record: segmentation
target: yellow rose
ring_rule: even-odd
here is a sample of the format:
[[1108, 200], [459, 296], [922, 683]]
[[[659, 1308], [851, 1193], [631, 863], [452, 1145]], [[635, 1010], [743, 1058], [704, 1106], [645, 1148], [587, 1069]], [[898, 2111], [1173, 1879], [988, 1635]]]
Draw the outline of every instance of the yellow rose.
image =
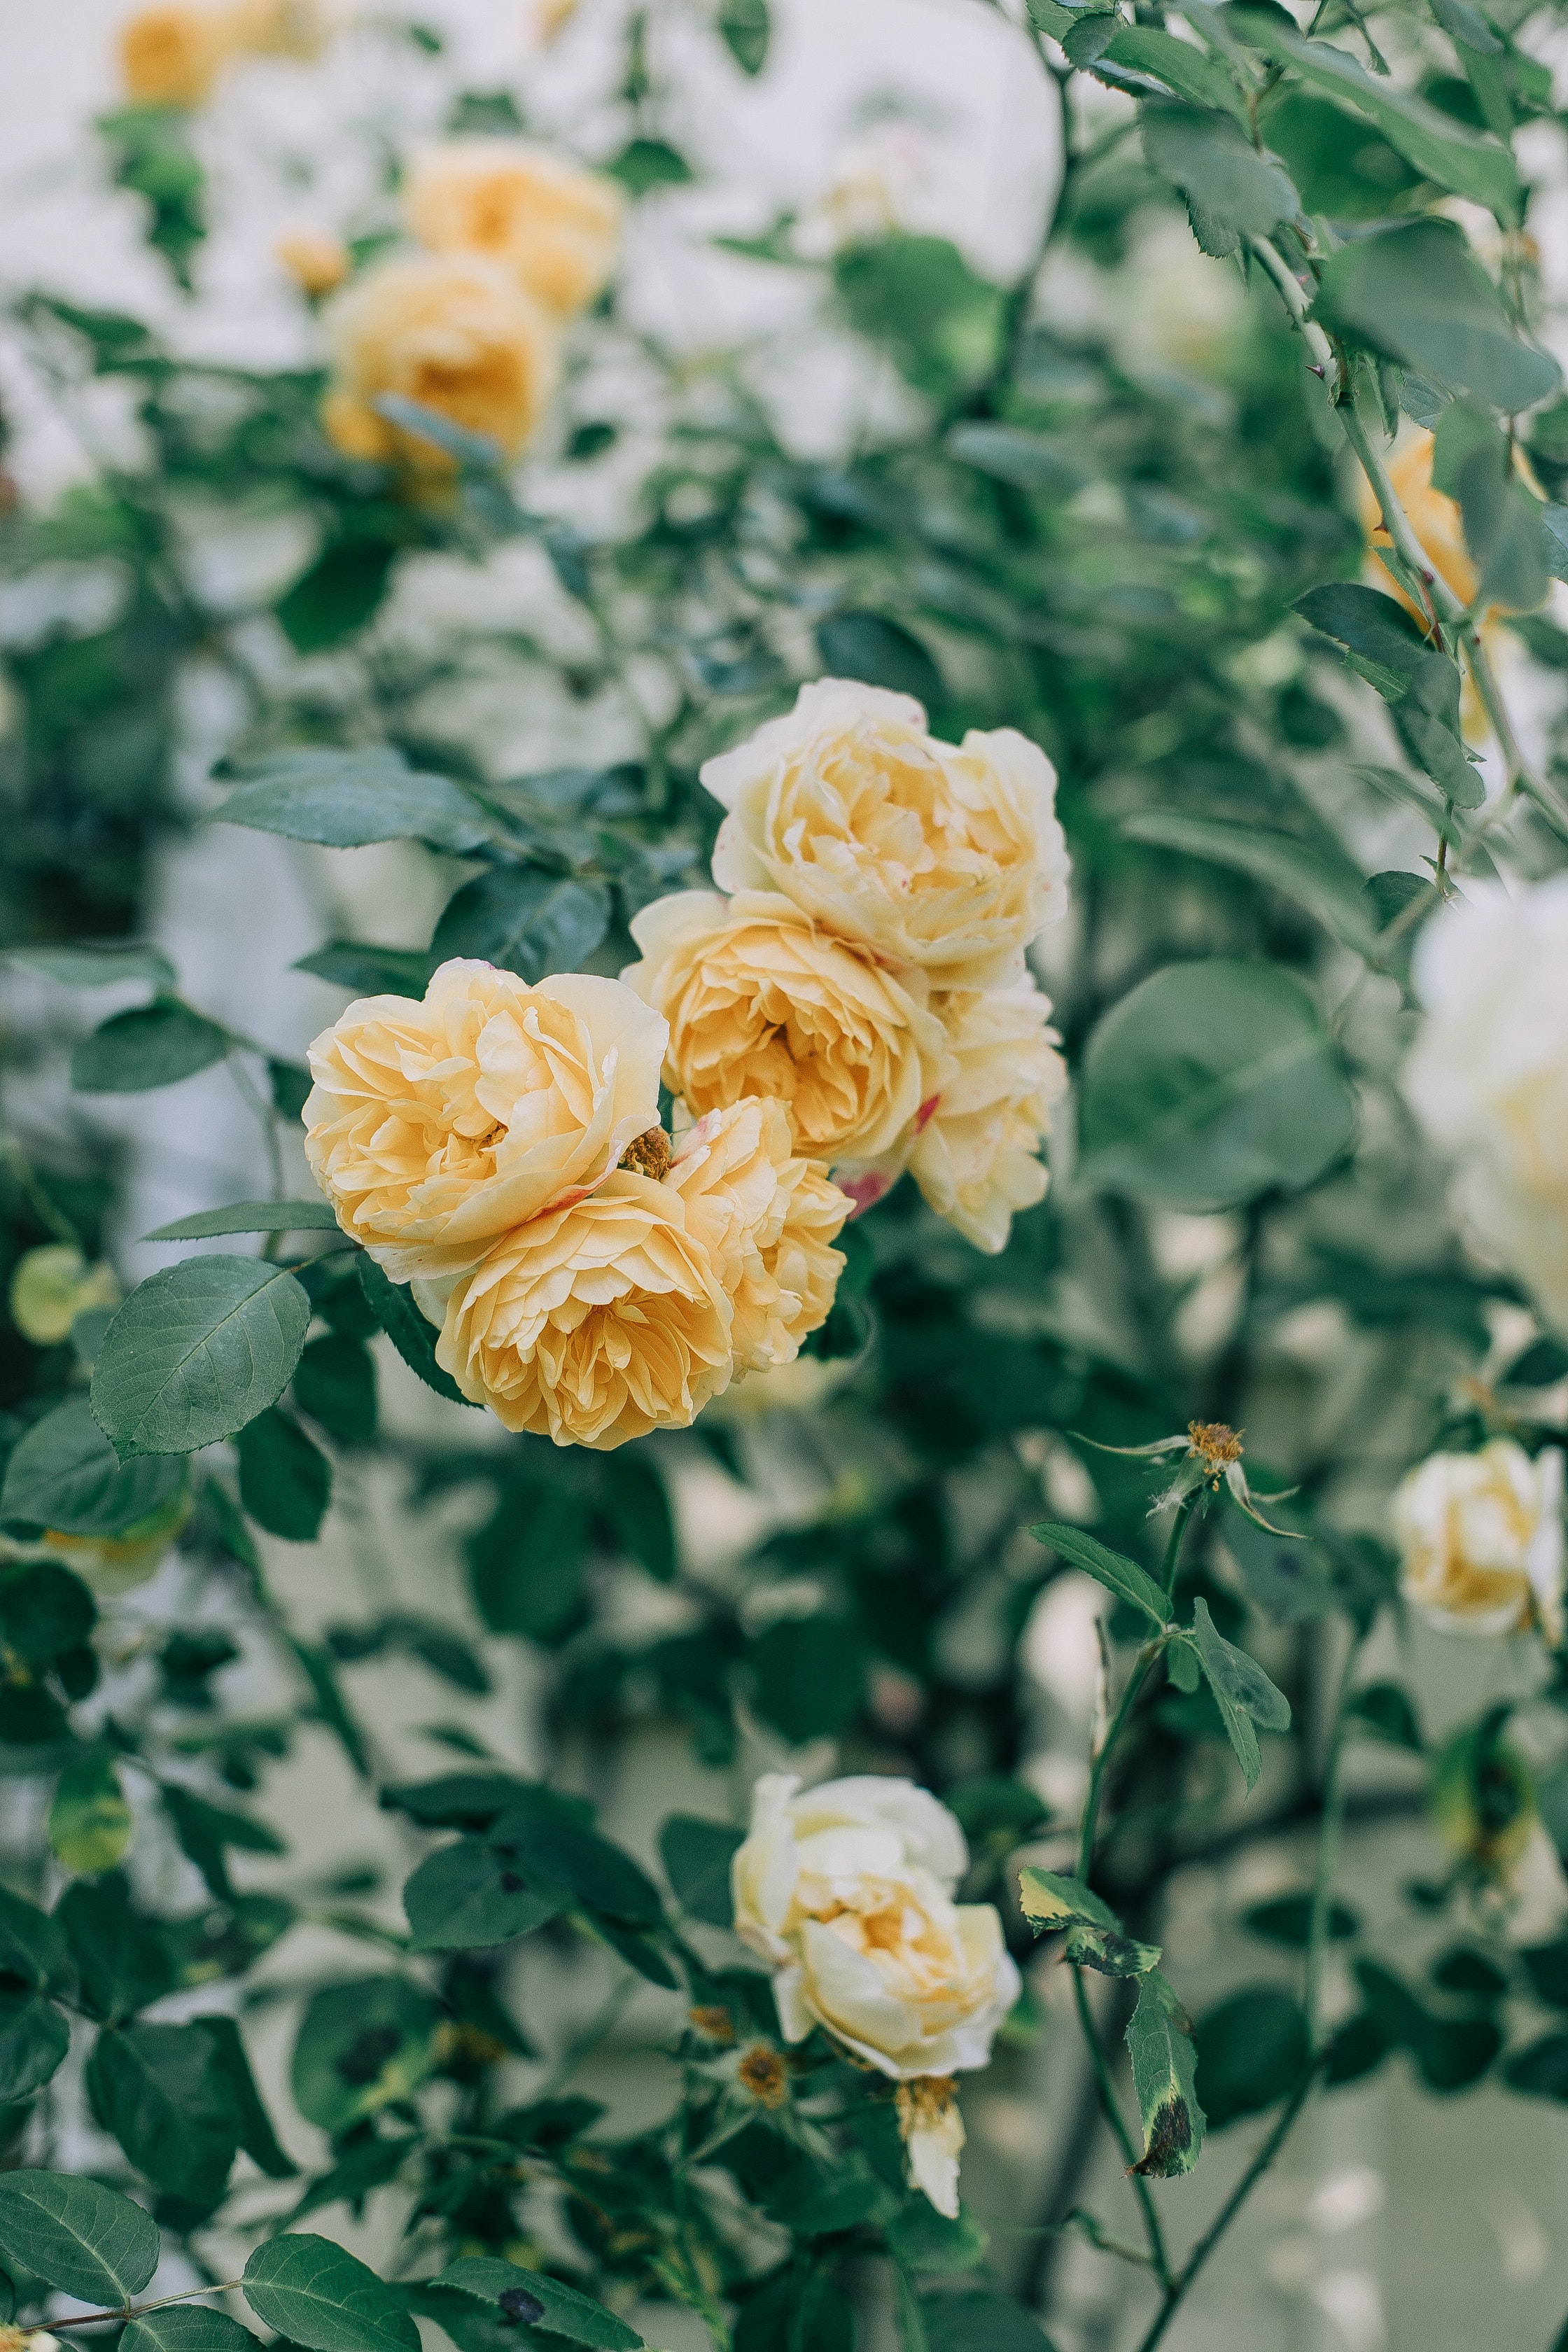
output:
[[233, 46], [250, 54], [285, 57], [306, 61], [316, 58], [326, 46], [329, 29], [321, 0], [239, 0], [225, 13]]
[[1066, 912], [1069, 859], [1054, 810], [1055, 770], [1037, 746], [1013, 730], [968, 733], [957, 748], [927, 734], [925, 711], [913, 698], [852, 681], [826, 679], [802, 687], [794, 710], [701, 769], [701, 782], [729, 811], [716, 844], [712, 872], [721, 889], [781, 891], [830, 931], [863, 944], [880, 959], [927, 971], [934, 987], [1007, 982], [1021, 970], [1022, 951], [1043, 926]]
[[134, 104], [191, 109], [203, 103], [210, 95], [219, 71], [233, 49], [228, 19], [216, 11], [181, 5], [148, 6], [128, 20], [121, 29], [119, 39], [121, 76], [126, 93]]
[[500, 268], [477, 256], [433, 255], [387, 259], [368, 272], [337, 297], [327, 316], [334, 349], [336, 383], [323, 405], [322, 422], [330, 438], [349, 456], [382, 462], [398, 460], [427, 471], [451, 471], [453, 460], [430, 441], [393, 425], [371, 404], [377, 396], [394, 393], [437, 412], [462, 429], [492, 438], [507, 456], [515, 457], [537, 428], [555, 387], [558, 364], [555, 334], [545, 316]]
[[348, 275], [351, 258], [342, 240], [328, 232], [306, 228], [287, 233], [278, 240], [274, 249], [277, 260], [308, 296], [321, 297], [334, 290]]
[[1010, 990], [953, 992], [932, 999], [931, 1009], [942, 1020], [956, 1067], [921, 1130], [909, 1165], [927, 1203], [980, 1249], [994, 1255], [1006, 1247], [1013, 1213], [1043, 1199], [1049, 1180], [1038, 1155], [1053, 1106], [1067, 1090], [1067, 1073], [1056, 1032], [1047, 1025], [1050, 1003], [1029, 981]]
[[555, 975], [533, 986], [482, 962], [455, 959], [438, 968], [420, 1003], [392, 995], [358, 1001], [309, 1050], [314, 1087], [304, 1108], [306, 1157], [346, 1233], [364, 1244], [396, 1281], [471, 1266], [505, 1233], [609, 1177], [631, 1140], [658, 1123], [658, 1073], [667, 1038], [666, 1024], [618, 982], [585, 974]]
[[1546, 1446], [1532, 1459], [1512, 1440], [1499, 1438], [1471, 1454], [1436, 1453], [1405, 1476], [1394, 1496], [1394, 1521], [1402, 1560], [1402, 1589], [1406, 1598], [1435, 1623], [1450, 1630], [1493, 1635], [1539, 1624], [1553, 1643], [1562, 1639], [1563, 1563], [1563, 1455], [1557, 1447]]
[[754, 1095], [784, 1104], [799, 1152], [829, 1163], [875, 1160], [912, 1141], [921, 1106], [939, 1092], [951, 1069], [941, 1025], [926, 1008], [924, 979], [917, 973], [900, 978], [820, 928], [786, 898], [747, 891], [727, 902], [713, 892], [674, 893], [642, 909], [630, 927], [644, 958], [621, 976], [670, 1023], [666, 1079], [697, 1117]]
[[566, 158], [531, 142], [471, 137], [426, 150], [415, 162], [405, 194], [405, 215], [412, 236], [432, 251], [481, 254], [503, 268], [546, 310], [562, 317], [584, 310], [600, 295], [615, 267], [624, 206], [623, 192], [614, 181], [584, 171]]
[[[1388, 463], [1390, 482], [1430, 563], [1463, 604], [1470, 604], [1479, 582], [1465, 540], [1461, 509], [1453, 499], [1433, 488], [1431, 479], [1435, 446], [1435, 435], [1424, 429], [1414, 433]], [[1393, 544], [1383, 527], [1380, 505], [1373, 488], [1363, 477], [1359, 478], [1358, 503], [1370, 550], [1374, 557]], [[1379, 568], [1394, 597], [1424, 624], [1426, 619], [1403, 587], [1379, 561]]]
[[[782, 2032], [795, 2042], [820, 2025], [868, 2066], [903, 2082], [981, 2067], [989, 2063], [993, 2037], [1018, 1998], [1021, 1983], [993, 1905], [957, 1906], [952, 1896], [969, 1863], [963, 1833], [951, 1811], [908, 1780], [869, 1775], [844, 1777], [801, 1795], [798, 1778], [768, 1774], [755, 1784], [749, 1833], [731, 1865], [734, 1921], [740, 1937], [775, 1968], [774, 1992]], [[935, 2135], [927, 2148], [912, 2149], [919, 2186], [942, 2202], [951, 2165], [951, 2211], [956, 2204], [956, 2160], [963, 2136], [952, 2134], [944, 2101], [934, 2092], [928, 2101], [907, 2102], [906, 2137], [923, 2123]]]
[[44, 1244], [24, 1254], [14, 1269], [8, 1296], [11, 1319], [22, 1335], [36, 1346], [54, 1346], [68, 1340], [77, 1317], [85, 1311], [115, 1307], [120, 1303], [121, 1288], [111, 1268], [101, 1263], [89, 1266], [79, 1249], [68, 1244]]
[[[680, 1194], [668, 1184], [620, 1170], [588, 1198], [549, 1211], [506, 1234], [471, 1273], [459, 1276], [447, 1296], [436, 1358], [470, 1400], [488, 1405], [509, 1430], [549, 1436], [556, 1443], [607, 1450], [659, 1427], [684, 1427], [730, 1381], [731, 1309], [705, 1244], [687, 1229]], [[426, 1314], [435, 1303], [423, 1284], [416, 1294]]]
[[828, 1181], [822, 1164], [794, 1156], [788, 1119], [781, 1105], [749, 1097], [728, 1109], [709, 1113], [683, 1137], [667, 1181], [684, 1201], [687, 1230], [705, 1243], [734, 1313], [731, 1340], [736, 1379], [792, 1362], [805, 1337], [826, 1321], [846, 1260], [830, 1245], [850, 1212], [852, 1202]]

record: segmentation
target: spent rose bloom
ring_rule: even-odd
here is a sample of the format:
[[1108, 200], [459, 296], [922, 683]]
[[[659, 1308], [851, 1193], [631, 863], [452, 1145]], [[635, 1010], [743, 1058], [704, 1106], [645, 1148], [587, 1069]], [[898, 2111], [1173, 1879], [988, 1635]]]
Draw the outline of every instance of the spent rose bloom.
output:
[[437, 412], [460, 428], [492, 439], [508, 457], [515, 457], [540, 425], [559, 373], [556, 332], [548, 317], [499, 266], [478, 255], [444, 254], [391, 257], [367, 271], [335, 298], [326, 315], [334, 352], [334, 383], [322, 406], [322, 425], [331, 441], [348, 456], [378, 462], [399, 461], [426, 472], [451, 472], [454, 460], [429, 440], [395, 426], [372, 404], [380, 394], [398, 394]]
[[535, 142], [470, 137], [427, 148], [415, 160], [405, 193], [405, 215], [412, 236], [432, 251], [482, 254], [501, 267], [546, 310], [561, 317], [584, 310], [600, 295], [615, 267], [624, 209], [624, 194], [616, 184]]
[[432, 1320], [444, 1296], [436, 1360], [472, 1401], [489, 1406], [507, 1428], [604, 1451], [660, 1427], [684, 1427], [731, 1379], [731, 1308], [705, 1244], [688, 1229], [680, 1193], [668, 1184], [622, 1169], [589, 1196], [534, 1216], [503, 1236], [472, 1271], [445, 1284], [416, 1286], [416, 1298]]
[[658, 1124], [658, 1074], [668, 1035], [665, 1022], [617, 982], [587, 974], [555, 975], [533, 986], [482, 962], [456, 958], [438, 968], [419, 1003], [391, 995], [357, 1001], [309, 1049], [314, 1087], [304, 1108], [306, 1158], [345, 1232], [366, 1247], [395, 1281], [469, 1267], [505, 1233], [569, 1198], [579, 1198], [610, 1175], [633, 1139]]
[[826, 1319], [846, 1260], [831, 1244], [854, 1204], [829, 1181], [821, 1163], [794, 1156], [789, 1123], [781, 1105], [749, 1097], [728, 1109], [708, 1113], [681, 1139], [667, 1181], [685, 1203], [687, 1229], [706, 1244], [734, 1312], [731, 1344], [737, 1380], [749, 1371], [767, 1371], [794, 1361], [803, 1339]]
[[146, 7], [129, 18], [119, 32], [121, 74], [127, 96], [136, 104], [181, 108], [197, 107], [207, 99], [235, 45], [231, 23], [222, 11], [174, 3]]
[[784, 1104], [798, 1152], [833, 1164], [874, 1160], [912, 1140], [922, 1106], [939, 1093], [951, 1067], [941, 1024], [925, 1007], [926, 990], [919, 973], [898, 977], [816, 924], [790, 900], [773, 893], [746, 891], [727, 901], [712, 892], [672, 893], [642, 909], [630, 926], [644, 960], [626, 969], [622, 979], [669, 1021], [667, 1081], [697, 1117], [754, 1095]]
[[1482, 1634], [1502, 1633], [1538, 1623], [1553, 1644], [1562, 1639], [1563, 1567], [1563, 1454], [1554, 1446], [1544, 1447], [1532, 1460], [1513, 1440], [1498, 1437], [1472, 1454], [1436, 1453], [1408, 1474], [1395, 1493], [1393, 1512], [1405, 1596], [1433, 1622], [1447, 1629]]
[[1009, 990], [956, 991], [931, 999], [931, 1010], [942, 1019], [955, 1066], [918, 1136], [909, 1165], [926, 1202], [978, 1248], [993, 1255], [1006, 1247], [1013, 1213], [1037, 1202], [1047, 1192], [1047, 1173], [1038, 1156], [1053, 1108], [1065, 1093], [1068, 1081], [1058, 1034], [1048, 1024], [1050, 1003], [1028, 980]]
[[1404, 1072], [1405, 1093], [1431, 1137], [1458, 1161], [1458, 1193], [1479, 1246], [1523, 1281], [1549, 1322], [1568, 1332], [1568, 874], [1519, 890], [1467, 881], [1465, 901], [1439, 911], [1422, 928], [1414, 960], [1415, 986], [1428, 1015]]
[[1042, 751], [1014, 730], [968, 733], [958, 747], [929, 735], [924, 709], [914, 698], [853, 681], [823, 679], [801, 687], [795, 709], [701, 768], [701, 782], [728, 811], [714, 853], [713, 877], [722, 889], [782, 891], [825, 929], [866, 946], [878, 959], [926, 971], [934, 987], [1005, 983], [1021, 971], [1023, 951], [1043, 926], [1066, 912], [1069, 859], [1054, 810], [1055, 772]]
[[[773, 1964], [781, 2031], [793, 2042], [819, 2024], [866, 2063], [901, 2083], [985, 2066], [995, 2032], [1017, 1999], [1021, 1983], [993, 1905], [955, 1905], [952, 1895], [969, 1862], [963, 1832], [948, 1809], [908, 1780], [868, 1775], [844, 1777], [803, 1793], [795, 1776], [766, 1775], [755, 1786], [749, 1834], [732, 1859], [731, 1882], [736, 1930], [749, 1947]], [[918, 2183], [946, 2210], [955, 2210], [957, 2137], [934, 2084], [929, 2100], [908, 2103], [907, 2128], [928, 2126], [930, 2144], [910, 2142]]]

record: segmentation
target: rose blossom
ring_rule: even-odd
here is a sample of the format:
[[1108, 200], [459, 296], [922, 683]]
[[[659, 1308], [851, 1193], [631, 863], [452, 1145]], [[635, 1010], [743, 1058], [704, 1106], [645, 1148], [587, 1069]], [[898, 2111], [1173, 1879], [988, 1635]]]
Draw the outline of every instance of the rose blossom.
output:
[[1068, 1080], [1057, 1033], [1047, 1025], [1050, 1004], [1029, 980], [1009, 990], [952, 992], [932, 999], [931, 1009], [942, 1021], [956, 1066], [921, 1129], [909, 1162], [926, 1202], [981, 1250], [997, 1254], [1006, 1246], [1013, 1214], [1043, 1198], [1049, 1180], [1038, 1155], [1054, 1104], [1065, 1094]]
[[788, 1120], [780, 1104], [749, 1097], [728, 1109], [709, 1113], [681, 1139], [667, 1181], [682, 1196], [688, 1230], [703, 1238], [735, 1312], [731, 1340], [736, 1379], [793, 1362], [805, 1338], [826, 1319], [846, 1260], [831, 1244], [854, 1204], [828, 1181], [822, 1164], [793, 1155]]
[[1392, 1512], [1402, 1560], [1402, 1591], [1423, 1613], [1444, 1629], [1486, 1634], [1516, 1631], [1536, 1622], [1554, 1644], [1562, 1636], [1563, 1562], [1563, 1455], [1556, 1446], [1546, 1446], [1532, 1459], [1510, 1439], [1498, 1437], [1473, 1454], [1436, 1453], [1405, 1475], [1395, 1495]]
[[532, 142], [472, 137], [427, 148], [415, 162], [405, 194], [405, 214], [412, 235], [431, 251], [482, 254], [500, 265], [548, 311], [562, 316], [583, 310], [601, 293], [615, 266], [625, 203], [618, 184]]

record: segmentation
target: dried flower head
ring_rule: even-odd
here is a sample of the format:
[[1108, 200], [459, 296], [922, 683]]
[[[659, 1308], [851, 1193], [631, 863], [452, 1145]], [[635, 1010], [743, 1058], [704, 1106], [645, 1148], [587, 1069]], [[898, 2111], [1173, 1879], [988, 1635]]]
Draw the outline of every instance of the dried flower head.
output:
[[636, 1138], [628, 1144], [618, 1163], [620, 1167], [656, 1181], [662, 1181], [669, 1170], [671, 1162], [670, 1140], [662, 1127], [656, 1125]]
[[937, 2210], [952, 2220], [957, 2216], [959, 2161], [966, 2137], [958, 2106], [956, 2079], [952, 2075], [918, 2077], [898, 2083], [895, 2104], [900, 2134], [907, 2149], [912, 2180]]
[[1194, 1421], [1188, 1423], [1187, 1438], [1191, 1454], [1203, 1461], [1205, 1475], [1215, 1488], [1232, 1466], [1240, 1463], [1243, 1454], [1242, 1434], [1222, 1423], [1209, 1423]]
[[787, 2074], [784, 2060], [780, 2053], [766, 2044], [759, 2043], [752, 2046], [742, 2055], [736, 2077], [743, 2089], [760, 2105], [768, 2108], [776, 2108], [783, 2104], [787, 2093]]
[[694, 2029], [709, 2040], [722, 2044], [731, 2043], [735, 2038], [733, 2022], [728, 2011], [721, 2005], [700, 2004], [691, 2008], [689, 2012], [689, 2021]]

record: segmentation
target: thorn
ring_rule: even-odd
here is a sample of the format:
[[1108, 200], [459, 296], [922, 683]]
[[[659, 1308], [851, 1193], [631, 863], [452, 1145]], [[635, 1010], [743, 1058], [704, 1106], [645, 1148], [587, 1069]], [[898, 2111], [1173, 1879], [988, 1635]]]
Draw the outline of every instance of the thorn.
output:
[[1319, 363], [1309, 363], [1309, 372], [1321, 380], [1326, 380], [1326, 370]]

